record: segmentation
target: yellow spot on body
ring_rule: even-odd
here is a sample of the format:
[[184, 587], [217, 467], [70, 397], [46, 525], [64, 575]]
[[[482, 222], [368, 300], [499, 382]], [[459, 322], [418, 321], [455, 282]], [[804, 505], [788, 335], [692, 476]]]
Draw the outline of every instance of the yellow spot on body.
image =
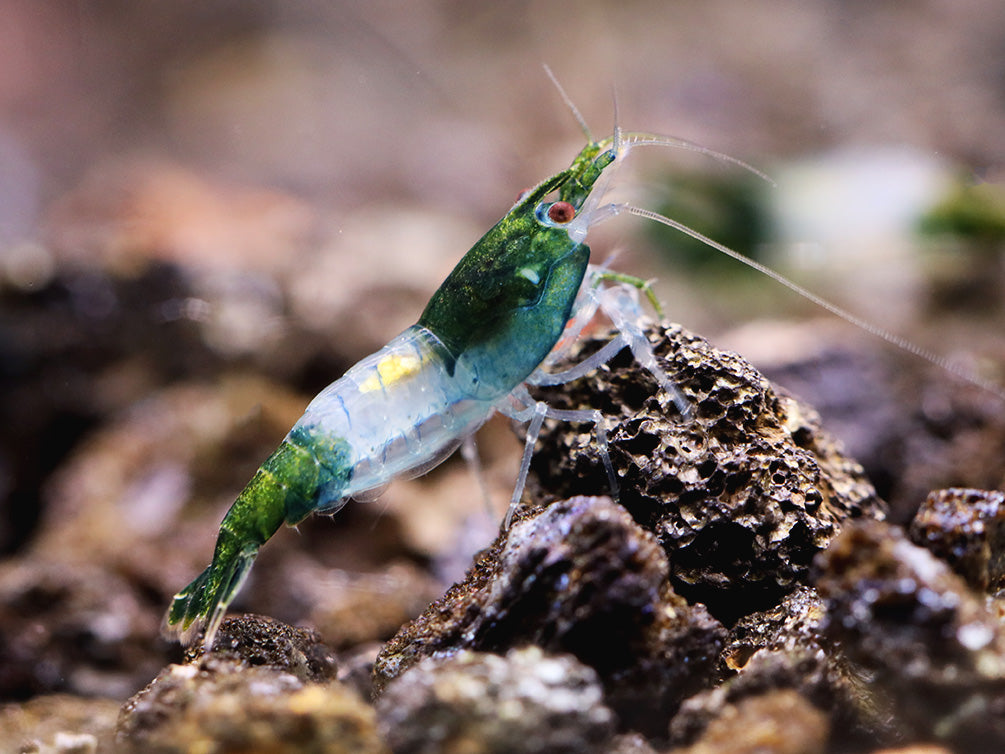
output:
[[517, 274], [523, 277], [536, 286], [540, 281], [540, 276], [533, 268], [522, 268]]
[[360, 392], [368, 392], [390, 387], [395, 383], [418, 372], [421, 366], [421, 359], [413, 355], [400, 355], [396, 354], [387, 356], [376, 365], [376, 373], [367, 378], [360, 386]]

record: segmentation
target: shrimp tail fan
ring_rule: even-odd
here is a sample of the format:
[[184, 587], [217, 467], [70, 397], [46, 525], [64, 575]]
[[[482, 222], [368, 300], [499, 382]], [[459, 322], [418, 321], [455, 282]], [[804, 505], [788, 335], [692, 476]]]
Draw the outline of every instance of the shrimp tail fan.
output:
[[164, 622], [164, 634], [179, 638], [186, 646], [205, 627], [203, 642], [204, 648], [209, 649], [227, 609], [247, 577], [257, 554], [257, 548], [250, 552], [246, 550], [222, 559], [218, 558], [187, 586], [174, 596]]

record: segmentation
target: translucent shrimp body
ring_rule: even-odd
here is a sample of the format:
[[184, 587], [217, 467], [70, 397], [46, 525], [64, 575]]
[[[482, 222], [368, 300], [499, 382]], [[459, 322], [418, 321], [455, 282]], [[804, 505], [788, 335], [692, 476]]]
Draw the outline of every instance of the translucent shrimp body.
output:
[[302, 499], [299, 506], [287, 503], [286, 523], [294, 524], [313, 512], [334, 512], [352, 498], [380, 489], [395, 477], [422, 474], [452, 452], [464, 437], [478, 429], [492, 411], [492, 402], [473, 398], [460, 382], [450, 378], [451, 356], [435, 335], [419, 325], [408, 328], [379, 351], [356, 364], [343, 377], [323, 390], [310, 404], [289, 435], [303, 434], [344, 439], [348, 449], [346, 459], [350, 471], [344, 482], [319, 489], [315, 497]]
[[[588, 143], [569, 167], [530, 190], [465, 255], [430, 300], [417, 322], [322, 391], [235, 501], [222, 522], [212, 562], [206, 570], [175, 596], [166, 618], [166, 631], [187, 641], [205, 624], [204, 644], [209, 647], [226, 610], [248, 574], [259, 549], [284, 523], [292, 526], [314, 512], [335, 512], [351, 498], [380, 488], [395, 477], [421, 474], [442, 460], [497, 410], [530, 424], [523, 458], [509, 516], [519, 502], [536, 438], [545, 418], [594, 423], [602, 453], [606, 460], [606, 437], [600, 412], [588, 410], [557, 410], [532, 399], [525, 385], [561, 382], [581, 375], [628, 347], [686, 414], [689, 407], [660, 368], [642, 331], [638, 292], [644, 282], [589, 268], [590, 248], [583, 242], [591, 225], [618, 212], [618, 207], [602, 204], [606, 170], [633, 145], [656, 142], [657, 137], [616, 134], [608, 140]], [[579, 366], [557, 375], [545, 371], [570, 340], [599, 309], [620, 329], [616, 340]], [[607, 459], [612, 489], [618, 484]]]

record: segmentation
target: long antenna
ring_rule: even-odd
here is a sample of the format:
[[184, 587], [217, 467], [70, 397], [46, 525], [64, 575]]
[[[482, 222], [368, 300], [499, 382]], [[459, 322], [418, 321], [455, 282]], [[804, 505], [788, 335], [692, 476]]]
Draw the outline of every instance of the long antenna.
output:
[[627, 204], [608, 204], [613, 215], [623, 211], [633, 215], [655, 221], [686, 234], [717, 251], [765, 275], [815, 304], [868, 333], [884, 340], [992, 394], [1005, 402], [1005, 391], [998, 385], [977, 375], [965, 367], [849, 312], [814, 293], [763, 264], [710, 238], [688, 226], [654, 211]]
[[626, 148], [630, 149], [636, 146], [661, 146], [681, 149], [694, 152], [722, 162], [726, 162], [737, 166], [753, 174], [773, 187], [777, 185], [771, 177], [752, 165], [732, 156], [684, 139], [656, 134], [637, 132], [628, 132], [621, 135]]
[[[965, 381], [990, 393], [1005, 402], [1005, 389], [993, 382], [985, 379], [963, 366], [856, 315], [825, 299], [763, 264], [712, 239], [687, 225], [656, 212], [625, 203], [611, 203], [596, 207], [590, 214], [592, 225], [623, 212], [658, 222], [685, 234], [721, 253], [759, 272], [827, 311], [860, 329], [926, 361]], [[683, 139], [647, 133], [621, 133], [617, 116], [617, 100], [615, 96], [614, 100], [615, 116], [614, 134], [603, 142], [612, 142], [616, 155], [624, 145], [626, 151], [635, 146], [662, 146], [686, 149], [723, 161], [732, 163], [748, 171], [774, 186], [775, 182], [763, 172], [741, 160]], [[574, 116], [587, 139], [593, 144], [594, 139], [585, 119], [548, 65], [542, 62], [545, 72]]]

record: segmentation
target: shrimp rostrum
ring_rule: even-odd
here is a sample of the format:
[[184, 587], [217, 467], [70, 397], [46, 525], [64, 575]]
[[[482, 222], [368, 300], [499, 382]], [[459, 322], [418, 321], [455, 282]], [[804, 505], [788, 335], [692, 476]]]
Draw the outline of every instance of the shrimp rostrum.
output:
[[[631, 146], [642, 144], [689, 145], [662, 137], [615, 132], [613, 137], [588, 143], [569, 167], [524, 193], [508, 213], [467, 252], [430, 300], [417, 323], [348, 370], [344, 376], [324, 389], [235, 500], [221, 524], [211, 564], [174, 598], [166, 618], [166, 631], [188, 642], [204, 627], [203, 642], [208, 648], [226, 610], [246, 578], [259, 549], [284, 523], [293, 526], [313, 513], [333, 513], [351, 499], [381, 488], [393, 478], [421, 474], [445, 458], [497, 411], [529, 424], [523, 458], [506, 523], [519, 503], [537, 435], [545, 418], [593, 423], [613, 492], [618, 487], [607, 454], [603, 418], [597, 410], [556, 410], [531, 398], [527, 384], [555, 384], [580, 377], [627, 347], [658, 382], [685, 417], [689, 406], [660, 367], [643, 332], [639, 290], [647, 290], [645, 282], [590, 266], [590, 248], [583, 242], [591, 225], [631, 207], [603, 203], [609, 167], [622, 160]], [[612, 341], [581, 364], [556, 374], [547, 369], [598, 310], [610, 317], [618, 332]]]

